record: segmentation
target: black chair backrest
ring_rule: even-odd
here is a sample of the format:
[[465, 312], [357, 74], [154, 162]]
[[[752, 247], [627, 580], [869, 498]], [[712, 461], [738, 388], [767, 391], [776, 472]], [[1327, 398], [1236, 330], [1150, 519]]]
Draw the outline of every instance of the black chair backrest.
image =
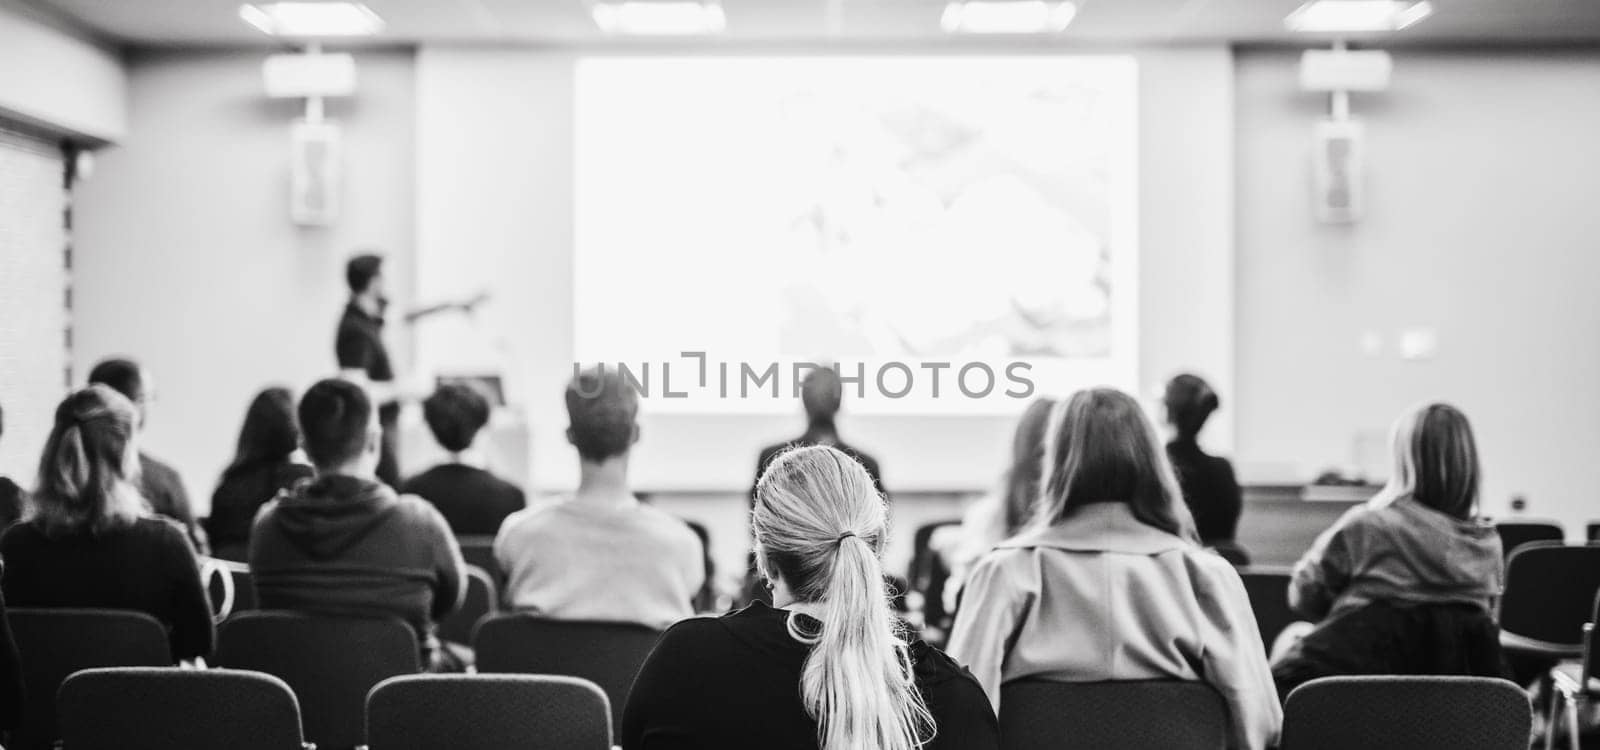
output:
[[1531, 724], [1531, 707], [1527, 694], [1511, 682], [1495, 678], [1448, 676], [1364, 676], [1323, 678], [1306, 683], [1291, 693], [1286, 703], [1281, 750], [1364, 750], [1368, 748], [1406, 748], [1410, 750], [1528, 750]]
[[613, 741], [606, 695], [591, 682], [571, 677], [540, 675], [417, 675], [392, 678], [374, 687], [367, 700], [367, 740], [372, 750], [505, 750], [609, 750]]
[[1536, 542], [1562, 542], [1565, 538], [1565, 532], [1560, 524], [1548, 521], [1502, 521], [1495, 525], [1502, 542], [1503, 553], [1508, 559], [1515, 550], [1523, 545]]
[[563, 675], [589, 680], [602, 688], [614, 710], [613, 727], [619, 726], [621, 711], [639, 669], [659, 638], [660, 632], [639, 624], [603, 622], [564, 621], [541, 618], [525, 613], [497, 615], [480, 623], [474, 639], [476, 666], [480, 673], [509, 673]]
[[228, 748], [232, 750], [301, 750], [303, 744], [298, 703], [293, 692], [280, 679], [262, 673], [215, 669], [194, 670], [170, 668], [93, 669], [75, 673], [62, 684], [57, 702], [65, 748], [73, 750], [166, 750], [170, 748]]
[[341, 750], [362, 744], [365, 701], [368, 691], [381, 680], [420, 671], [418, 639], [411, 627], [399, 619], [319, 616], [279, 611], [260, 610], [234, 615], [219, 628], [216, 662], [226, 668], [261, 671], [280, 678], [293, 689], [302, 707], [306, 738], [323, 750]]
[[439, 622], [438, 637], [444, 640], [470, 646], [475, 625], [484, 617], [499, 610], [497, 587], [490, 573], [470, 563], [465, 569], [467, 586], [462, 605], [458, 610]]
[[19, 652], [24, 685], [24, 700], [20, 726], [13, 732], [11, 748], [48, 748], [59, 736], [56, 713], [56, 693], [68, 675], [82, 670], [101, 667], [170, 666], [174, 664], [166, 628], [155, 618], [145, 613], [125, 610], [11, 608], [7, 614]]
[[1556, 543], [1534, 543], [1518, 549], [1508, 561], [1504, 591], [1499, 605], [1499, 624], [1505, 633], [1552, 646], [1576, 650], [1582, 643], [1582, 627], [1592, 614], [1590, 607], [1600, 589], [1600, 546], [1564, 545]]
[[493, 549], [494, 537], [489, 535], [462, 535], [457, 538], [465, 563], [478, 567], [489, 573], [492, 579], [498, 581], [502, 580], [503, 574], [495, 557]]
[[1584, 636], [1584, 654], [1583, 659], [1582, 684], [1586, 687], [1590, 684], [1590, 680], [1600, 675], [1600, 644], [1596, 643], [1595, 629], [1600, 626], [1600, 593], [1597, 593], [1594, 604], [1590, 621], [1585, 625]]
[[1061, 682], [1027, 678], [1002, 685], [999, 716], [1002, 750], [1062, 750], [1073, 747], [1088, 750], [1141, 750], [1153, 747], [1165, 750], [1221, 750], [1227, 745], [1230, 713], [1221, 696], [1208, 683], [1179, 681]]
[[1586, 539], [1591, 542], [1600, 541], [1600, 522], [1590, 522], [1586, 528]]
[[1264, 646], [1270, 652], [1273, 642], [1286, 627], [1300, 618], [1293, 613], [1288, 604], [1288, 590], [1291, 578], [1290, 569], [1262, 566], [1240, 568], [1239, 573], [1246, 590]]
[[694, 532], [701, 542], [704, 579], [701, 587], [694, 597], [693, 606], [695, 612], [708, 612], [713, 610], [715, 606], [715, 564], [713, 558], [709, 528], [701, 522], [690, 520], [685, 520], [685, 524]]

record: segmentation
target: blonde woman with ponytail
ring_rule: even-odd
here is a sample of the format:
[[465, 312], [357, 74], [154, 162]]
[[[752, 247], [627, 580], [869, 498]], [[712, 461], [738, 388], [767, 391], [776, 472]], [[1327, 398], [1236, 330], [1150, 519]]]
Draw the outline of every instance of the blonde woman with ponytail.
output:
[[802, 750], [982, 750], [999, 747], [996, 717], [976, 680], [944, 654], [920, 642], [906, 643], [890, 608], [880, 558], [887, 531], [886, 507], [865, 467], [833, 447], [811, 446], [785, 451], [770, 464], [757, 483], [752, 517], [758, 569], [772, 590], [773, 607], [758, 602], [725, 617], [685, 620], [667, 631], [640, 672], [623, 715], [622, 745], [626, 750], [770, 748]]
[[168, 627], [173, 657], [195, 664], [210, 654], [213, 638], [211, 607], [200, 579], [198, 563], [187, 534], [174, 522], [152, 516], [135, 485], [138, 461], [135, 443], [136, 410], [132, 402], [108, 386], [93, 385], [69, 394], [59, 406], [41, 459], [38, 479], [27, 515], [0, 535], [0, 556], [6, 561], [0, 583], [6, 603], [15, 607], [98, 608], [138, 610], [150, 614]]

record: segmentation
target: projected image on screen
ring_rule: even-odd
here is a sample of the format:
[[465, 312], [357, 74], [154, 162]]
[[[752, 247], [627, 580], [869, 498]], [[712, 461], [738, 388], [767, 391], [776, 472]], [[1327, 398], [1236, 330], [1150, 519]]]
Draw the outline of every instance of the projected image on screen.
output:
[[1029, 361], [1045, 392], [1103, 382], [1132, 386], [1136, 353], [1135, 120], [1136, 81], [1133, 60], [1121, 57], [889, 58], [732, 58], [606, 58], [581, 61], [576, 79], [576, 347], [580, 361], [658, 361], [686, 350], [706, 351], [712, 361], [992, 362]]

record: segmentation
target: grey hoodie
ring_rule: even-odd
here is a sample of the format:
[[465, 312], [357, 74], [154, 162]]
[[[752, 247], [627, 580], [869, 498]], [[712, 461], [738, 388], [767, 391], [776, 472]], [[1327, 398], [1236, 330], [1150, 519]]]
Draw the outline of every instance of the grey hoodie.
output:
[[1377, 499], [1350, 510], [1319, 538], [1294, 568], [1289, 594], [1291, 608], [1312, 620], [1332, 619], [1377, 601], [1406, 604], [1470, 603], [1490, 611], [1503, 586], [1503, 557], [1500, 539], [1492, 525], [1475, 519], [1461, 520], [1432, 509], [1405, 495], [1393, 500]]
[[434, 507], [414, 495], [399, 496], [379, 482], [336, 474], [301, 482], [264, 506], [255, 521], [247, 558], [262, 607], [332, 614], [397, 616], [411, 624], [425, 643], [431, 633], [433, 621], [457, 609], [463, 590], [463, 563], [458, 545], [446, 522]]

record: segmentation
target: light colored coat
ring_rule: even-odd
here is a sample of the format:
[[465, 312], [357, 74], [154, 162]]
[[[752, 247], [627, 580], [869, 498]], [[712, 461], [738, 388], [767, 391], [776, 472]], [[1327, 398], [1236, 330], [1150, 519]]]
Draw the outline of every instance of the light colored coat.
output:
[[1243, 584], [1230, 563], [1192, 543], [1138, 521], [1124, 503], [1095, 503], [1081, 508], [1053, 527], [1025, 532], [1001, 544], [975, 566], [969, 577], [947, 652], [974, 673], [998, 712], [1002, 682], [1030, 677], [1074, 681], [1177, 679], [1209, 682], [1222, 695], [1231, 712], [1231, 747], [1255, 750], [1275, 744], [1283, 718], [1262, 643]]

